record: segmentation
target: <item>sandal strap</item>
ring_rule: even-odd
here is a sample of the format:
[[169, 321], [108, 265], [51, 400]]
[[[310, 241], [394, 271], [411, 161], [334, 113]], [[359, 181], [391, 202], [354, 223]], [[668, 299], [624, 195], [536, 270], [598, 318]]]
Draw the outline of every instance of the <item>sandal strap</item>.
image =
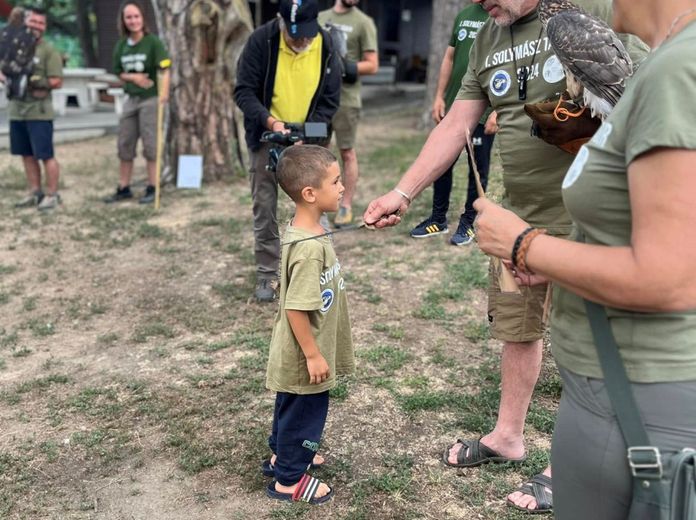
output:
[[321, 482], [320, 480], [305, 473], [301, 478], [292, 496], [292, 500], [295, 501], [310, 502], [316, 493]]
[[461, 444], [462, 446], [457, 455], [457, 460], [459, 464], [467, 463], [490, 457], [500, 456], [499, 454], [493, 450], [489, 448], [484, 444], [480, 442], [480, 439], [472, 440], [467, 440], [457, 439], [457, 443]]
[[553, 507], [552, 496], [552, 479], [544, 474], [536, 474], [527, 482], [520, 487], [520, 491], [534, 497], [537, 503], [537, 509], [549, 509]]

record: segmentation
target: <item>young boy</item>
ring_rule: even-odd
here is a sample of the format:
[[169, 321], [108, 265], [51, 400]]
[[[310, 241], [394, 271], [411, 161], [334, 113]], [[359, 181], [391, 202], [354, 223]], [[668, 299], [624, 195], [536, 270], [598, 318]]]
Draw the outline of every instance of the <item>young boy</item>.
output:
[[272, 431], [268, 444], [275, 456], [263, 469], [272, 471], [275, 478], [267, 488], [268, 497], [281, 500], [304, 501], [315, 505], [328, 501], [334, 493], [330, 487], [306, 473], [312, 464], [321, 462], [320, 457], [315, 458], [328, 412], [329, 391], [335, 384], [337, 375], [352, 373], [354, 369], [353, 350], [344, 279], [329, 237], [311, 238], [326, 232], [319, 222], [323, 213], [337, 211], [344, 189], [337, 160], [326, 148], [312, 145], [296, 145], [286, 149], [281, 156], [277, 169], [279, 184], [295, 203], [296, 212], [285, 233], [281, 258], [280, 308], [275, 321], [270, 349], [266, 384], [268, 389], [277, 392]]

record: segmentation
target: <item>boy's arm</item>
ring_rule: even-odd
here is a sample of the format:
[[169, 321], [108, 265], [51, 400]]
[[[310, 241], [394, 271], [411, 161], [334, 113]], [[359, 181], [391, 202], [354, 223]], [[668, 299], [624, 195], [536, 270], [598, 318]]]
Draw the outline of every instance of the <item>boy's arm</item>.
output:
[[285, 310], [292, 331], [300, 346], [307, 360], [307, 367], [309, 372], [310, 384], [318, 384], [324, 382], [329, 376], [329, 367], [326, 361], [320, 352], [313, 335], [308, 315], [306, 311], [294, 310]]

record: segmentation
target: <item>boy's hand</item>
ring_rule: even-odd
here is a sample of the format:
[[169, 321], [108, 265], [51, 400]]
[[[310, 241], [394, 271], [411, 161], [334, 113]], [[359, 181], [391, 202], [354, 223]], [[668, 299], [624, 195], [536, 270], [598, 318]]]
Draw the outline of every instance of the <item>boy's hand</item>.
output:
[[307, 359], [307, 364], [310, 380], [310, 384], [319, 384], [327, 380], [330, 374], [329, 367], [324, 357], [318, 352], [317, 355]]

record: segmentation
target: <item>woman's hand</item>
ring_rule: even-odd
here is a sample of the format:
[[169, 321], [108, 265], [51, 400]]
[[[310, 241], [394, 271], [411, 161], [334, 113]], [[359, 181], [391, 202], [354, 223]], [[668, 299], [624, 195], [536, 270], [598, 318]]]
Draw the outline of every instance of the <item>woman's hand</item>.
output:
[[513, 246], [518, 235], [528, 227], [526, 223], [511, 211], [507, 210], [485, 198], [479, 198], [474, 203], [474, 207], [478, 213], [474, 223], [476, 239], [481, 250], [488, 254], [504, 259], [510, 259]]
[[514, 266], [510, 260], [502, 260], [502, 261], [506, 268], [510, 271], [514, 278], [518, 286], [532, 286], [544, 284], [550, 281], [543, 275], [523, 273], [517, 270]]
[[129, 81], [130, 81], [141, 88], [147, 89], [153, 86], [154, 82], [150, 79], [148, 75], [144, 73], [132, 73], [128, 76], [130, 77]]

